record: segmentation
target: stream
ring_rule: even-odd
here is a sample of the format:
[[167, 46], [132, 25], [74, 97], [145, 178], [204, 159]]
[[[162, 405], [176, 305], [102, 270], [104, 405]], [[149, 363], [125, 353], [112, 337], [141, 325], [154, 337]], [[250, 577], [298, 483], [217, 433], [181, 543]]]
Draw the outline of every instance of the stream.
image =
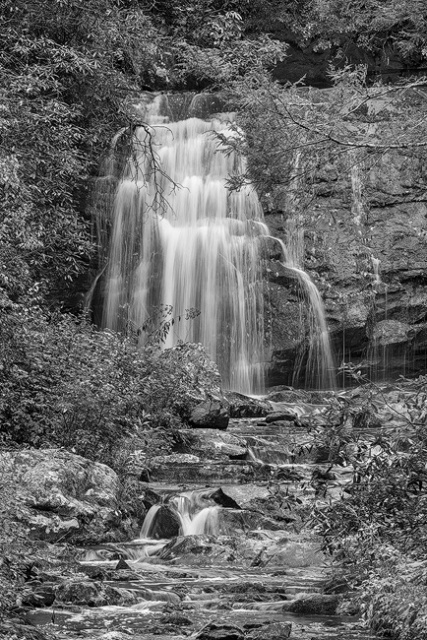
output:
[[[304, 407], [277, 404], [267, 418], [243, 418], [231, 420], [227, 431], [208, 429], [186, 430], [181, 451], [146, 461], [141, 468], [143, 499], [149, 509], [138, 538], [122, 544], [105, 544], [81, 551], [80, 562], [81, 599], [93, 606], [75, 605], [35, 610], [30, 614], [32, 624], [49, 626], [79, 638], [102, 638], [116, 640], [132, 636], [147, 638], [257, 639], [274, 638], [360, 640], [370, 637], [351, 607], [342, 605], [342, 586], [331, 578], [330, 558], [322, 552], [320, 537], [303, 525], [313, 500], [337, 500], [351, 477], [351, 470], [329, 474], [320, 489], [312, 480], [314, 467], [320, 474], [328, 468], [319, 450], [310, 446], [310, 436], [296, 417], [304, 412], [318, 413], [322, 406]], [[113, 605], [89, 601], [93, 583], [125, 593], [127, 602]]]

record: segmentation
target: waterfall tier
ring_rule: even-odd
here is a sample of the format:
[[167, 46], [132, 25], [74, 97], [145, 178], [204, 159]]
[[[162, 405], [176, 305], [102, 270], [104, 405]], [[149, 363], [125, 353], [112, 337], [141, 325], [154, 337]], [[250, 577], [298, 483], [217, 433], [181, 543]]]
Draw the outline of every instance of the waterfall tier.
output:
[[[227, 178], [245, 171], [245, 160], [223, 142], [239, 134], [230, 123], [230, 114], [204, 119], [203, 104], [197, 95], [186, 108], [186, 119], [170, 122], [171, 105], [175, 108], [182, 103], [161, 96], [149, 105], [143, 116], [149, 124], [135, 128], [132, 148], [117, 189], [111, 214], [104, 294], [103, 326], [121, 332], [132, 331], [144, 345], [162, 325], [167, 329], [161, 336], [163, 348], [171, 348], [183, 341], [201, 343], [218, 366], [224, 387], [247, 394], [263, 392], [267, 346], [264, 331], [264, 289], [261, 250], [271, 238], [255, 191], [248, 186], [236, 191], [227, 190]], [[289, 234], [290, 246], [285, 247], [281, 240], [283, 265], [297, 281], [307, 309], [309, 336], [304, 336], [302, 341], [306, 354], [306, 386], [319, 388], [334, 386], [334, 370], [322, 300], [316, 286], [295, 260], [295, 254], [303, 252], [303, 246]], [[180, 107], [178, 117], [185, 117]]]
[[[163, 309], [168, 309], [174, 321], [165, 340], [165, 347], [173, 347], [181, 340], [202, 343], [219, 367], [225, 387], [246, 393], [262, 391], [263, 386], [263, 302], [259, 252], [260, 238], [268, 233], [256, 194], [249, 188], [230, 194], [225, 185], [227, 175], [241, 168], [241, 158], [221, 152], [215, 133], [233, 135], [226, 123], [216, 119], [205, 121], [195, 117], [182, 121], [137, 128], [133, 155], [129, 159], [115, 198], [103, 325], [114, 330], [123, 330], [130, 325], [139, 331]], [[148, 150], [149, 146], [154, 151], [156, 168]]]

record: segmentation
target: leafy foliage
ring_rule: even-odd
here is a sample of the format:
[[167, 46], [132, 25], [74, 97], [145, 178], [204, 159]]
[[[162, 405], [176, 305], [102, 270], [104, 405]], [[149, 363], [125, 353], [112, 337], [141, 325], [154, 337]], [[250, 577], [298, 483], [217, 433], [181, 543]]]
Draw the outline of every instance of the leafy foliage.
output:
[[349, 61], [356, 55], [370, 55], [378, 61], [387, 61], [387, 57], [397, 52], [407, 65], [418, 65], [426, 59], [427, 51], [426, 31], [427, 9], [423, 0], [348, 0], [298, 0], [290, 2], [279, 0], [269, 0], [265, 2], [258, 1], [251, 3], [251, 10], [246, 19], [253, 30], [273, 31], [280, 24], [291, 32], [298, 45], [302, 47], [310, 46], [316, 51], [330, 51], [335, 60], [342, 62]]
[[72, 317], [59, 314], [47, 314], [37, 307], [8, 312], [2, 319], [2, 357], [0, 371], [2, 386], [0, 406], [1, 436], [4, 444], [24, 444], [38, 447], [55, 445], [67, 447], [84, 456], [114, 465], [114, 458], [127, 438], [141, 436], [148, 428], [177, 426], [188, 418], [192, 407], [203, 399], [207, 389], [219, 389], [219, 376], [216, 368], [208, 359], [201, 345], [182, 345], [162, 353], [153, 345], [140, 350], [132, 340], [123, 338], [107, 331], [100, 332], [84, 319], [77, 321]]
[[[240, 114], [238, 125], [245, 133], [228, 143], [239, 146], [248, 158], [247, 174], [233, 177], [230, 183], [231, 188], [239, 188], [246, 180], [255, 184], [267, 209], [275, 208], [283, 210], [288, 205], [306, 214], [313, 199], [321, 191], [324, 168], [334, 166], [337, 173], [348, 174], [351, 169], [368, 171], [395, 150], [405, 158], [410, 153], [414, 160], [414, 173], [417, 173], [417, 162], [425, 156], [427, 145], [427, 132], [419, 119], [419, 111], [423, 103], [426, 83], [424, 79], [405, 84], [388, 87], [381, 84], [367, 85], [366, 80], [367, 66], [347, 67], [340, 70], [330, 69], [335, 86], [326, 93], [305, 88], [298, 84], [286, 87], [273, 83], [265, 74], [253, 73], [237, 83], [236, 92], [240, 97]], [[422, 197], [422, 180], [415, 180], [419, 189], [419, 197]]]
[[322, 534], [326, 546], [358, 590], [363, 612], [372, 629], [395, 639], [423, 638], [427, 600], [425, 593], [425, 564], [422, 559], [425, 555], [427, 493], [426, 489], [427, 445], [425, 427], [427, 394], [425, 376], [415, 381], [405, 381], [386, 391], [375, 385], [367, 385], [356, 390], [352, 397], [335, 399], [324, 417], [324, 426], [316, 425], [318, 447], [328, 450], [329, 469], [348, 466], [352, 471], [352, 479], [342, 500], [327, 501], [316, 478], [317, 498], [312, 515], [318, 531]]
[[425, 4], [422, 0], [409, 1], [385, 0], [370, 0], [366, 2], [355, 0], [344, 3], [339, 0], [329, 0], [325, 2], [315, 0], [314, 5], [313, 16], [316, 20], [316, 24], [312, 21], [310, 26], [313, 31], [315, 28], [320, 41], [324, 47], [333, 44], [344, 45], [350, 39], [363, 49], [384, 55], [387, 47], [393, 46], [401, 52], [403, 58], [410, 63], [417, 63], [426, 58], [427, 50], [426, 30], [427, 12]]

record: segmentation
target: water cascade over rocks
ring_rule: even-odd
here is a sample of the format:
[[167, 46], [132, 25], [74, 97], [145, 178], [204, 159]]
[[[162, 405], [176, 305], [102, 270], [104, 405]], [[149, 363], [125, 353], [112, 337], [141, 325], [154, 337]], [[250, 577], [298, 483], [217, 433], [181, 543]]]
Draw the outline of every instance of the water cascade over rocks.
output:
[[[95, 640], [124, 640], [130, 635], [137, 640], [181, 640], [188, 638], [211, 640], [318, 640], [373, 640], [359, 625], [351, 595], [341, 577], [336, 578], [308, 517], [314, 501], [328, 503], [345, 496], [353, 475], [352, 468], [337, 467], [331, 472], [329, 447], [318, 447], [314, 430], [308, 430], [307, 425], [322, 424], [329, 417], [329, 404], [295, 401], [300, 392], [294, 392], [294, 402], [271, 402], [263, 418], [231, 419], [228, 431], [195, 429], [191, 446], [198, 457], [181, 454], [141, 460], [138, 474], [146, 467], [151, 469], [150, 480], [140, 481], [138, 488], [140, 499], [148, 510], [138, 537], [125, 541], [100, 542], [78, 550], [80, 560], [77, 574], [53, 580], [47, 572], [39, 572], [40, 580], [30, 581], [38, 602], [47, 602], [44, 609], [38, 604], [30, 613], [31, 623], [43, 626], [55, 624], [68, 637], [89, 637]], [[373, 427], [362, 427], [358, 435], [364, 438]], [[236, 447], [247, 454], [236, 457]]]
[[[225, 387], [247, 394], [263, 392], [267, 352], [264, 331], [264, 309], [261, 248], [269, 234], [257, 196], [250, 186], [231, 192], [226, 188], [227, 176], [244, 171], [244, 159], [225, 150], [216, 133], [226, 138], [237, 134], [230, 127], [230, 114], [218, 114], [208, 119], [198, 118], [201, 96], [195, 96], [183, 115], [182, 100], [176, 116], [172, 112], [172, 101], [160, 95], [143, 115], [150, 125], [135, 128], [133, 148], [116, 191], [111, 223], [105, 291], [103, 325], [117, 331], [132, 329], [138, 333], [142, 343], [158, 320], [168, 319], [170, 329], [165, 337], [164, 347], [174, 347], [180, 340], [201, 343], [218, 366]], [[288, 265], [307, 295], [307, 303], [315, 309], [312, 341], [317, 350], [310, 349], [309, 365], [317, 374], [317, 386], [330, 386], [329, 374], [332, 362], [320, 296], [307, 275], [290, 261]]]
[[[203, 491], [192, 491], [175, 496], [170, 502], [172, 513], [176, 513], [180, 523], [179, 530], [179, 535], [185, 536], [194, 535], [218, 535], [219, 531], [218, 516], [218, 506], [203, 506], [203, 501], [201, 507], [198, 497], [208, 492]], [[153, 505], [149, 510], [146, 515], [142, 526], [140, 535], [141, 539], [156, 537], [156, 519], [161, 510], [161, 505]]]

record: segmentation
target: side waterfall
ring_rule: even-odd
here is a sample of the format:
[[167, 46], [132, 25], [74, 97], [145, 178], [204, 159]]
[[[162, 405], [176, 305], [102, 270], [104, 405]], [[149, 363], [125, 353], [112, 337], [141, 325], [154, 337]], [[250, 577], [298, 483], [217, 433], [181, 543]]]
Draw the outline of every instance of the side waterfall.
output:
[[[135, 128], [133, 147], [116, 192], [112, 215], [102, 326], [118, 331], [134, 330], [143, 344], [148, 332], [143, 330], [163, 312], [170, 315], [170, 329], [165, 338], [164, 347], [173, 347], [181, 340], [202, 343], [211, 357], [217, 364], [225, 387], [246, 394], [263, 392], [265, 360], [264, 345], [264, 309], [260, 249], [269, 234], [256, 193], [249, 186], [233, 193], [226, 188], [227, 176], [244, 172], [244, 159], [221, 148], [216, 133], [226, 137], [235, 135], [225, 119], [217, 116], [207, 120], [193, 117], [173, 122], [170, 117], [161, 115], [167, 97], [161, 96], [153, 102], [145, 116], [150, 125]], [[319, 372], [331, 369], [330, 347], [319, 294], [307, 274], [289, 263], [311, 305], [317, 304], [315, 317], [321, 319], [316, 323], [314, 341], [321, 346], [317, 355]], [[330, 385], [328, 377], [319, 384]]]
[[[219, 535], [219, 527], [218, 514], [221, 507], [215, 506], [205, 506], [204, 501], [204, 496], [210, 493], [205, 489], [190, 491], [174, 496], [168, 505], [172, 512], [176, 514], [180, 523], [180, 535], [184, 536], [197, 535]], [[156, 518], [160, 510], [160, 505], [154, 505], [148, 511], [143, 522], [140, 534], [140, 539], [151, 539], [156, 523]]]

